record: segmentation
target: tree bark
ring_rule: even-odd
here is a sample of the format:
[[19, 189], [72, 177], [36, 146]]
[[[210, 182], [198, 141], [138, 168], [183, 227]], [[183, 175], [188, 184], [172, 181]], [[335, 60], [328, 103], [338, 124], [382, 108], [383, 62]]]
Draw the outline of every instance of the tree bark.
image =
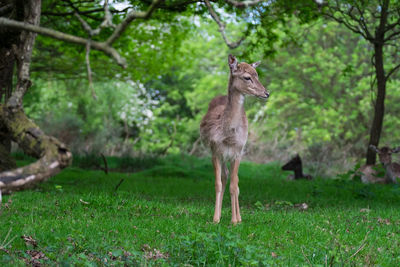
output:
[[[0, 104], [0, 128], [0, 132], [4, 134], [6, 138], [10, 139], [17, 143], [22, 150], [27, 154], [37, 158], [39, 160], [27, 166], [0, 173], [0, 192], [2, 193], [26, 187], [28, 185], [45, 180], [56, 174], [62, 169], [70, 165], [72, 159], [72, 155], [64, 145], [56, 139], [45, 135], [38, 126], [28, 119], [24, 112], [22, 104], [23, 97], [26, 91], [31, 85], [29, 70], [33, 46], [36, 37], [36, 33], [26, 31], [18, 32], [17, 42], [11, 45], [17, 68], [17, 79], [16, 88], [5, 104]], [[17, 14], [23, 13], [24, 24], [39, 25], [41, 4], [41, 0], [35, 0], [19, 1], [14, 1], [14, 6]], [[12, 72], [5, 76], [8, 80], [12, 79]], [[12, 35], [5, 38], [12, 38]]]
[[[384, 115], [385, 109], [385, 104], [384, 104], [386, 92], [386, 80], [384, 71], [383, 52], [383, 45], [380, 43], [376, 43], [374, 47], [375, 49], [375, 67], [377, 83], [377, 95], [375, 104], [374, 109], [374, 116], [370, 132], [370, 138], [368, 147], [371, 145], [378, 147], [383, 124]], [[367, 149], [367, 155], [366, 164], [371, 165], [375, 164], [376, 160], [376, 153], [370, 149]]]
[[[0, 103], [2, 102], [6, 103], [12, 94], [12, 81], [15, 63], [15, 56], [13, 48], [18, 44], [18, 38], [20, 33], [10, 29], [2, 28], [0, 30]], [[15, 160], [11, 156], [11, 140], [8, 135], [10, 135], [5, 126], [0, 121], [0, 172], [16, 168]], [[10, 3], [6, 2], [0, 8], [3, 12], [0, 14], [3, 16], [11, 17], [18, 20], [22, 20], [24, 15], [20, 12], [13, 12], [18, 6], [18, 2]]]
[[374, 109], [374, 116], [370, 132], [370, 137], [369, 144], [367, 149], [366, 162], [367, 165], [372, 165], [376, 163], [376, 156], [375, 152], [369, 149], [370, 145], [378, 147], [381, 134], [382, 130], [385, 108], [386, 84], [386, 80], [384, 65], [383, 53], [383, 49], [385, 42], [385, 30], [387, 23], [389, 4], [389, 0], [384, 0], [381, 6], [379, 26], [375, 29], [375, 37], [373, 41], [375, 54], [374, 57], [375, 61], [374, 63], [376, 75], [377, 83], [377, 95], [375, 104]]
[[16, 168], [16, 163], [14, 159], [12, 157], [10, 151], [11, 153], [11, 139], [9, 138], [9, 134], [5, 126], [0, 123], [0, 172]]
[[12, 140], [18, 143], [25, 153], [40, 160], [27, 166], [13, 170], [0, 173], [0, 189], [3, 192], [23, 188], [33, 183], [43, 181], [58, 173], [62, 169], [70, 165], [72, 159], [72, 155], [65, 146], [65, 145], [53, 137], [46, 136], [37, 125], [27, 118], [22, 109], [15, 111], [11, 110], [4, 105], [0, 105], [0, 121], [3, 121], [12, 135]]
[[[12, 81], [15, 58], [12, 50], [11, 45], [5, 45], [0, 47], [0, 104], [3, 99], [5, 103], [11, 95], [12, 91]], [[10, 154], [11, 150], [11, 139], [9, 138], [9, 134], [5, 126], [0, 122], [0, 172], [11, 169], [16, 168], [16, 164]], [[0, 34], [0, 39], [4, 39], [4, 35]]]

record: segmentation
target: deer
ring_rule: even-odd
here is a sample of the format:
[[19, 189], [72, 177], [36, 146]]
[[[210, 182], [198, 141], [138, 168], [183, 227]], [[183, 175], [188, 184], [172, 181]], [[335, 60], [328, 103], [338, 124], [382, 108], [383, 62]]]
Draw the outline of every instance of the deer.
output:
[[386, 183], [398, 183], [396, 178], [400, 178], [400, 164], [396, 163], [397, 162], [392, 162], [392, 154], [400, 152], [400, 147], [394, 148], [390, 148], [386, 146], [380, 148], [380, 149], [373, 145], [370, 145], [369, 148], [376, 152], [378, 154], [380, 162], [381, 162], [385, 169], [385, 176], [384, 178]]
[[387, 183], [385, 178], [381, 177], [377, 177], [378, 173], [375, 169], [376, 167], [376, 165], [362, 165], [357, 171], [355, 175], [360, 175], [361, 181], [364, 184], [385, 184]]
[[[200, 136], [203, 142], [211, 149], [215, 180], [215, 189], [216, 197], [213, 222], [218, 223], [220, 222], [223, 197], [227, 181], [228, 176], [230, 176], [230, 184], [229, 188], [230, 192], [232, 216], [231, 223], [236, 224], [242, 221], [240, 213], [239, 200], [239, 181], [238, 172], [244, 149], [248, 136], [248, 122], [244, 107], [245, 96], [249, 95], [264, 99], [269, 98], [269, 93], [260, 82], [255, 68], [261, 63], [259, 62], [249, 64], [244, 62], [238, 63], [237, 58], [229, 54], [228, 59], [228, 64], [230, 71], [228, 86], [228, 94], [223, 96], [218, 96], [212, 99], [209, 104], [208, 109], [200, 124]], [[227, 163], [231, 164], [228, 171]]]
[[289, 170], [294, 171], [294, 175], [289, 175], [288, 180], [304, 179], [311, 180], [312, 178], [312, 176], [308, 174], [304, 174], [303, 171], [302, 166], [302, 162], [300, 157], [298, 153], [296, 156], [289, 160], [286, 164], [281, 167], [282, 170], [291, 171]]

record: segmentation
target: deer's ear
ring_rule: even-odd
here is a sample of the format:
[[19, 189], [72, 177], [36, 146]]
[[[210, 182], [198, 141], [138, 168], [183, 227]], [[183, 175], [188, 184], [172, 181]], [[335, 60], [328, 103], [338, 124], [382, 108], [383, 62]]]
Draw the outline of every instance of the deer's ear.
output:
[[231, 70], [231, 71], [235, 71], [237, 70], [237, 66], [238, 64], [237, 60], [234, 56], [230, 54], [228, 57], [228, 63]]
[[392, 149], [392, 153], [396, 153], [400, 152], [400, 147], [399, 147]]
[[258, 61], [257, 62], [250, 64], [253, 68], [257, 68], [260, 64], [262, 62]]
[[379, 153], [379, 149], [377, 149], [377, 147], [373, 145], [370, 145], [369, 148], [370, 149], [377, 153]]

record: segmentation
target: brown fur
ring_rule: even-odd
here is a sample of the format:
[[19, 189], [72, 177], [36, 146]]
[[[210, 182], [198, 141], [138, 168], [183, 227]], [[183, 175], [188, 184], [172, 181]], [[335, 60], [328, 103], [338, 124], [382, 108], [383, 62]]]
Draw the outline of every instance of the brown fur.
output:
[[257, 73], [253, 67], [256, 67], [259, 63], [251, 65], [244, 63], [237, 64], [236, 58], [230, 55], [227, 60], [231, 70], [229, 79], [228, 92], [228, 96], [218, 96], [211, 100], [206, 114], [203, 118], [200, 125], [200, 134], [203, 141], [206, 145], [210, 147], [212, 152], [215, 178], [216, 202], [214, 216], [214, 222], [219, 222], [221, 214], [222, 200], [228, 174], [226, 162], [231, 162], [231, 172], [230, 176], [231, 180], [230, 188], [232, 209], [232, 222], [236, 223], [241, 221], [238, 198], [239, 193], [237, 173], [245, 144], [247, 140], [248, 132], [248, 123], [244, 108], [244, 99], [245, 95], [252, 95], [264, 98], [268, 98], [269, 94], [259, 81]]
[[377, 173], [375, 169], [374, 170], [375, 165], [362, 165], [357, 171], [356, 175], [359, 174], [361, 178], [361, 182], [365, 184], [370, 184], [378, 183], [383, 184], [387, 183], [386, 179], [385, 178], [377, 177]]
[[380, 161], [383, 165], [385, 169], [385, 179], [386, 183], [398, 183], [397, 179], [400, 178], [400, 164], [396, 163], [397, 162], [392, 162], [392, 155], [393, 153], [397, 153], [400, 151], [400, 147], [394, 148], [392, 149], [386, 146], [382, 147], [379, 149], [372, 145], [370, 145], [370, 149], [374, 150], [378, 155]]

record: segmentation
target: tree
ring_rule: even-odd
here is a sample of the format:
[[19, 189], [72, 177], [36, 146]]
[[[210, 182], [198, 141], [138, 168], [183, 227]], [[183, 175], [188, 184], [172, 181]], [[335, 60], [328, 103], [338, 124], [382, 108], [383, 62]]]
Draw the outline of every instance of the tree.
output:
[[[147, 20], [156, 13], [175, 14], [181, 14], [191, 8], [192, 13], [196, 12], [203, 13], [209, 11], [220, 26], [220, 31], [229, 46], [228, 40], [225, 35], [223, 24], [209, 2], [198, 10], [195, 4], [203, 2], [194, 0], [166, 1], [159, 0], [147, 1], [139, 1], [131, 0], [123, 13], [111, 8], [107, 0], [102, 7], [97, 3], [77, 0], [51, 1], [46, 2], [47, 7], [51, 7], [52, 11], [48, 11], [48, 14], [56, 16], [74, 16], [74, 22], [68, 25], [79, 23], [86, 34], [84, 38], [76, 35], [39, 26], [41, 15], [41, 0], [35, 0], [21, 1], [17, 0], [0, 1], [0, 33], [1, 45], [0, 54], [2, 74], [0, 78], [0, 101], [4, 100], [4, 104], [0, 104], [0, 135], [3, 139], [0, 143], [0, 159], [0, 190], [5, 191], [20, 188], [30, 184], [48, 179], [70, 164], [72, 157], [71, 152], [58, 140], [43, 133], [38, 126], [28, 119], [23, 110], [23, 97], [31, 85], [30, 76], [30, 68], [32, 53], [36, 35], [39, 34], [63, 41], [80, 45], [86, 48], [86, 59], [88, 78], [91, 82], [90, 51], [94, 49], [102, 52], [114, 59], [117, 64], [125, 68], [128, 61], [113, 47], [134, 20]], [[15, 165], [9, 154], [11, 140], [16, 142], [26, 153], [39, 159], [38, 161], [27, 166], [15, 169]], [[231, 0], [217, 2], [221, 6], [229, 6], [241, 9], [260, 3], [259, 0], [239, 2]], [[14, 91], [12, 85], [14, 64], [17, 68], [17, 81]]]
[[[374, 105], [374, 112], [372, 124], [370, 130], [370, 135], [368, 147], [371, 145], [378, 146], [381, 134], [385, 111], [385, 107], [386, 85], [391, 75], [400, 68], [400, 64], [394, 65], [390, 60], [391, 57], [385, 56], [390, 52], [389, 48], [395, 51], [400, 47], [398, 41], [400, 37], [400, 4], [398, 1], [384, 0], [377, 1], [371, 0], [362, 1], [344, 0], [336, 0], [332, 1], [319, 1], [322, 14], [328, 18], [332, 19], [344, 25], [353, 32], [359, 35], [370, 43], [373, 47], [372, 63], [374, 67], [377, 87], [376, 99]], [[366, 156], [366, 164], [375, 164], [376, 158], [376, 153], [368, 148]], [[392, 65], [389, 71], [385, 70], [387, 65]]]

